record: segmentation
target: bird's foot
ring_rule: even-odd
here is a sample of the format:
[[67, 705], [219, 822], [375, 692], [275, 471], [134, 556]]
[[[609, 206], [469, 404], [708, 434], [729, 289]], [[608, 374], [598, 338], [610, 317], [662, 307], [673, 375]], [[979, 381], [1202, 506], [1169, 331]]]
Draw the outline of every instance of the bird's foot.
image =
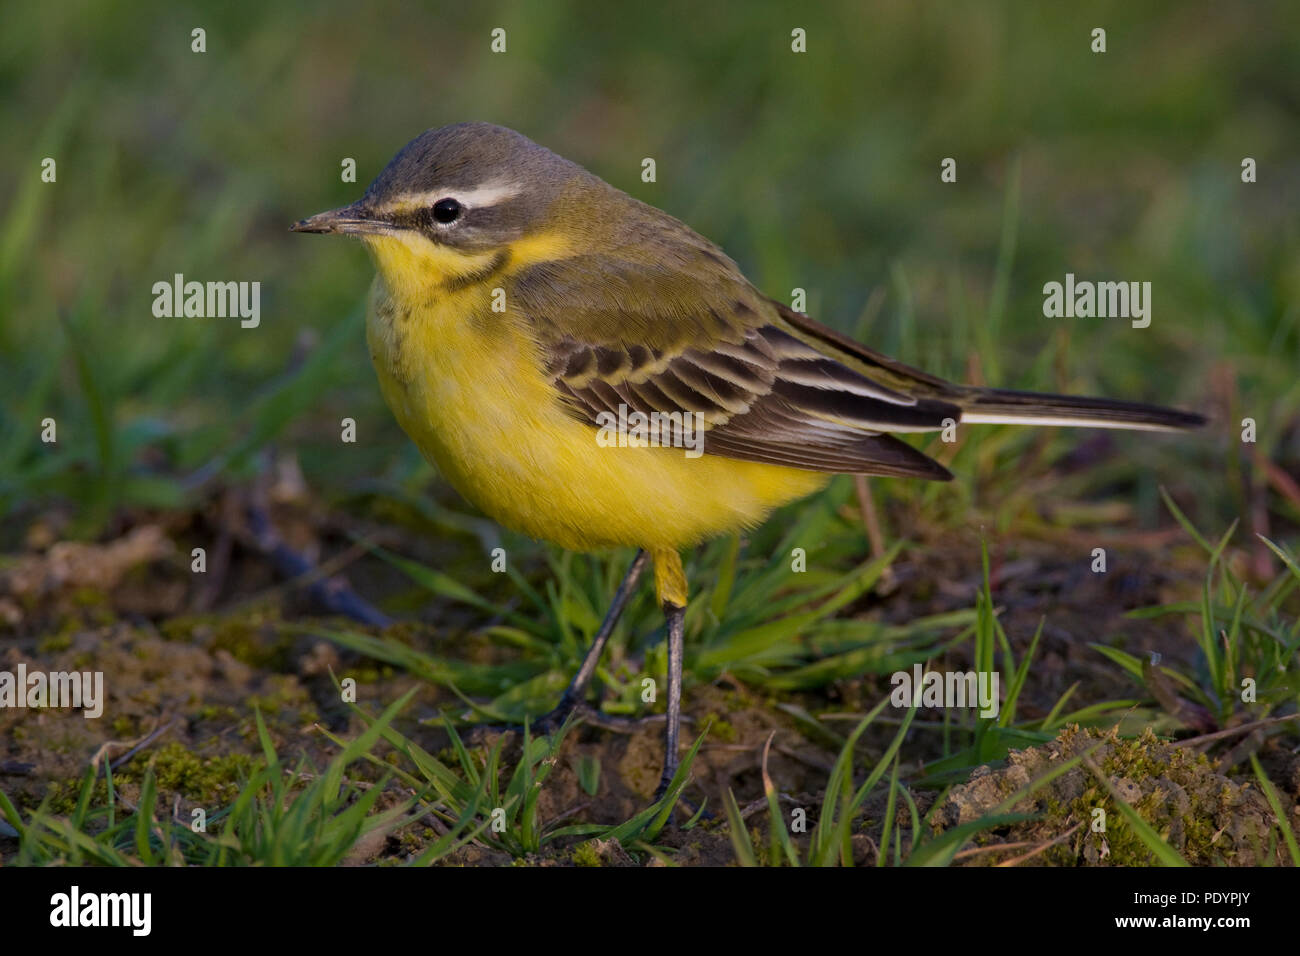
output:
[[586, 706], [584, 702], [574, 700], [566, 694], [555, 708], [535, 720], [530, 720], [528, 725], [531, 732], [549, 736], [559, 731], [562, 726], [574, 715], [583, 716], [583, 710]]
[[[701, 822], [714, 819], [713, 814], [703, 809], [703, 805], [695, 802], [680, 792], [675, 802], [675, 808], [680, 808], [685, 811], [687, 818], [692, 820], [698, 818]], [[651, 800], [652, 805], [660, 802], [669, 791], [676, 772], [676, 764], [672, 766], [665, 765], [662, 772], [660, 781]]]

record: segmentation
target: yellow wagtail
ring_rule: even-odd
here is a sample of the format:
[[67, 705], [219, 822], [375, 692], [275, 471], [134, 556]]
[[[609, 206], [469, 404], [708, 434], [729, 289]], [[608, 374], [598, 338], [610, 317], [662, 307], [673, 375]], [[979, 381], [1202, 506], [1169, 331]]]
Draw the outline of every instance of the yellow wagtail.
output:
[[[1170, 430], [1202, 425], [1201, 416], [1143, 404], [955, 385], [890, 359], [763, 295], [719, 248], [667, 214], [648, 206], [512, 130], [478, 122], [427, 131], [402, 149], [356, 203], [297, 222], [294, 231], [358, 236], [368, 247], [378, 270], [370, 294], [366, 337], [383, 394], [402, 428], [465, 498], [508, 527], [576, 551], [628, 545], [640, 549], [563, 701], [538, 724], [549, 731], [585, 701], [585, 691], [620, 612], [650, 555], [657, 594], [667, 618], [669, 678], [663, 792], [677, 767], [686, 584], [679, 549], [761, 522], [774, 508], [821, 488], [834, 472], [949, 480], [950, 472], [891, 433], [936, 431], [956, 423], [1014, 423]], [[694, 422], [703, 424], [702, 456], [685, 449]]]

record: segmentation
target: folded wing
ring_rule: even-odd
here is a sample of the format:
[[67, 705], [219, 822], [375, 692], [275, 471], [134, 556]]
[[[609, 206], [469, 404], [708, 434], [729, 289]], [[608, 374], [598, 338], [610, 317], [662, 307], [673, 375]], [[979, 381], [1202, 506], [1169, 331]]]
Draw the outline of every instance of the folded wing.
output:
[[960, 418], [960, 407], [934, 396], [908, 394], [897, 375], [887, 383], [822, 352], [785, 329], [778, 306], [755, 292], [721, 253], [713, 249], [719, 274], [697, 286], [695, 296], [673, 295], [672, 278], [634, 261], [569, 259], [546, 263], [522, 274], [509, 296], [532, 321], [560, 399], [576, 418], [598, 427], [602, 413], [641, 412], [653, 421], [698, 414], [706, 429], [703, 453], [817, 471], [950, 479], [948, 470], [889, 433], [934, 430]]

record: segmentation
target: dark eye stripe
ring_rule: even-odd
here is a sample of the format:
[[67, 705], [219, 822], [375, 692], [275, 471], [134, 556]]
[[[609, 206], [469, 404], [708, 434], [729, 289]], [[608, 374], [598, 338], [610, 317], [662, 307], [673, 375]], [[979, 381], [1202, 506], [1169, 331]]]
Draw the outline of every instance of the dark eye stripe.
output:
[[457, 203], [458, 213], [456, 218], [445, 222], [438, 219], [434, 207], [415, 208], [389, 214], [386, 218], [396, 227], [425, 233], [432, 238], [437, 237], [441, 238], [447, 234], [446, 225], [464, 218], [465, 209]]
[[386, 217], [394, 226], [405, 229], [425, 231], [432, 228], [434, 223], [430, 209], [424, 208], [404, 211], [397, 213], [390, 214]]

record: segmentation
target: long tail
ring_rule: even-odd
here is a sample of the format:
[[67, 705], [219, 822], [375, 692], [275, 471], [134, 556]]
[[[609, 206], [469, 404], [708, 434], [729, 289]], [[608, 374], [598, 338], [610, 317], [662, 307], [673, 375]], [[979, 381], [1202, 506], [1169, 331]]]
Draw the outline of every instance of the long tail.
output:
[[1075, 426], [1164, 431], [1174, 431], [1195, 428], [1205, 424], [1206, 419], [1198, 414], [1146, 404], [1115, 400], [962, 386], [958, 400], [962, 410], [962, 423], [999, 423], [1059, 426]]

